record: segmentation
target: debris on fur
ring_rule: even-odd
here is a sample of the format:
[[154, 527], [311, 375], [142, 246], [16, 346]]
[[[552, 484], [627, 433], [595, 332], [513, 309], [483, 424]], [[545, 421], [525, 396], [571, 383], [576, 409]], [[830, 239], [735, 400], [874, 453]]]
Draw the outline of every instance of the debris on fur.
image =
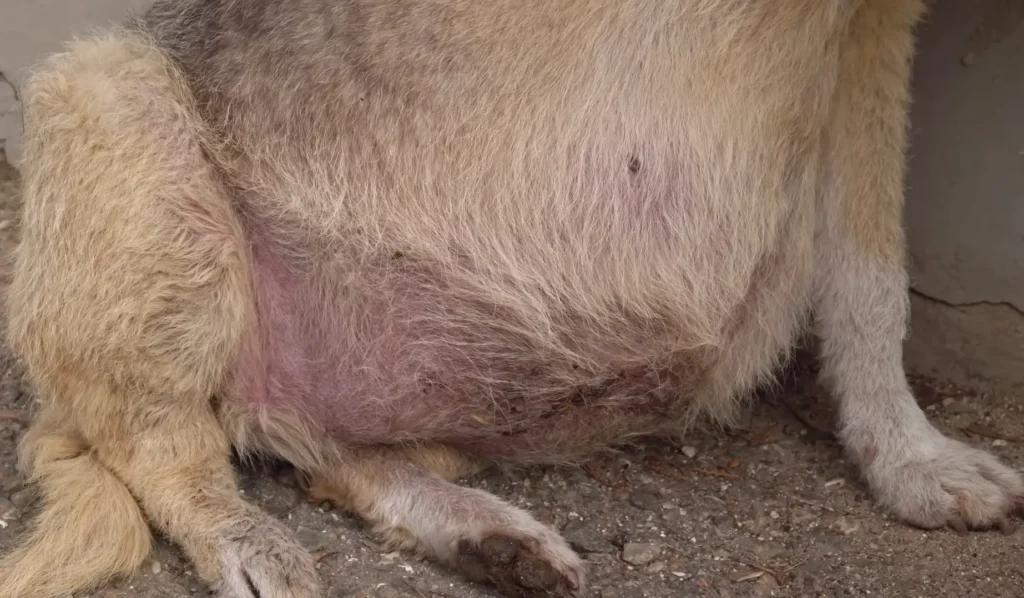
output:
[[567, 598], [575, 596], [578, 589], [571, 587], [572, 583], [555, 569], [551, 564], [539, 557], [532, 555], [527, 547], [519, 541], [500, 534], [483, 539], [478, 546], [467, 540], [460, 541], [457, 548], [456, 566], [468, 579], [480, 583], [488, 583], [496, 585], [504, 595], [516, 598]]

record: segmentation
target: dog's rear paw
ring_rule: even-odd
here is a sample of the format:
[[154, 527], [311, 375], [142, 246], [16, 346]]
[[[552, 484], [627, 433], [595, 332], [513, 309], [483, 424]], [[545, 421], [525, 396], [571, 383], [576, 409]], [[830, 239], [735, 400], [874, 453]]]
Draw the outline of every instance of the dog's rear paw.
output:
[[322, 594], [321, 585], [315, 569], [312, 557], [293, 537], [283, 525], [268, 517], [244, 529], [226, 536], [220, 553], [221, 583], [218, 594], [218, 598], [320, 598]]
[[478, 543], [465, 539], [458, 541], [455, 565], [471, 581], [495, 584], [504, 595], [526, 598], [577, 597], [583, 585], [583, 566], [577, 555], [562, 541], [551, 542], [546, 539], [517, 539], [508, 535], [496, 534], [484, 538]]

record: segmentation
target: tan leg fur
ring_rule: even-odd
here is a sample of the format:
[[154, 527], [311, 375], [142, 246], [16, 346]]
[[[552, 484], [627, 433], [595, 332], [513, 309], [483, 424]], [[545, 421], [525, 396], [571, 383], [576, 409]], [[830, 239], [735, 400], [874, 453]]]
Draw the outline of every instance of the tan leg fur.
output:
[[28, 472], [42, 496], [42, 512], [28, 538], [17, 550], [0, 561], [0, 596], [26, 598], [58, 596], [134, 572], [150, 551], [151, 538], [147, 521], [130, 492], [116, 476], [99, 461], [78, 433], [63, 426], [53, 408], [38, 415], [35, 423], [22, 442], [22, 469]]
[[[229, 445], [210, 405], [251, 311], [244, 244], [225, 195], [202, 156], [201, 135], [183, 87], [163, 57], [141, 36], [113, 35], [76, 44], [43, 67], [28, 85], [24, 236], [9, 297], [10, 339], [42, 396], [45, 413], [23, 446], [30, 473], [44, 487], [44, 511], [27, 546], [0, 563], [0, 597], [43, 598], [87, 588], [112, 576], [130, 573], [148, 552], [148, 532], [134, 498], [149, 521], [181, 545], [201, 575], [226, 597], [317, 596], [318, 583], [309, 557], [279, 524], [239, 498], [229, 460]], [[49, 575], [32, 559], [48, 553]]]

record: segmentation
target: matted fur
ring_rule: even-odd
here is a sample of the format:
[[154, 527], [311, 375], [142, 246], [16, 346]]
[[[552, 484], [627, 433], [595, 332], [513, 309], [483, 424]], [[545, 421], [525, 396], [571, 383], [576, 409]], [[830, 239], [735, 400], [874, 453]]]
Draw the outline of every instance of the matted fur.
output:
[[[880, 502], [900, 518], [921, 527], [1000, 525], [1024, 491], [1020, 476], [988, 454], [948, 439], [930, 425], [910, 394], [900, 362], [908, 299], [901, 214], [909, 70], [921, 0], [470, 1], [354, 0], [159, 0], [145, 15], [107, 33], [76, 42], [38, 67], [26, 90], [25, 216], [8, 306], [10, 340], [40, 392], [42, 414], [22, 446], [26, 469], [45, 491], [44, 511], [23, 547], [0, 561], [0, 597], [50, 598], [132, 572], [148, 551], [147, 520], [180, 544], [201, 575], [225, 598], [320, 595], [311, 560], [282, 526], [239, 497], [228, 459], [229, 448], [288, 458], [309, 476], [313, 491], [361, 515], [391, 544], [433, 556], [512, 595], [578, 595], [586, 586], [582, 564], [558, 534], [498, 498], [453, 482], [491, 463], [566, 462], [644, 434], [679, 433], [700, 416], [726, 422], [751, 389], [768, 381], [813, 312], [826, 375], [840, 405], [842, 439]], [[41, 553], [62, 554], [61, 565], [31, 563]]]

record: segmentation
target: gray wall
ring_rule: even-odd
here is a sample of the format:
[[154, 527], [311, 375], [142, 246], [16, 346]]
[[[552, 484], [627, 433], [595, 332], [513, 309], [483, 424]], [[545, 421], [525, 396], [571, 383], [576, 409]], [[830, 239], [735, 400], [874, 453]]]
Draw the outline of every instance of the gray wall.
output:
[[[955, 304], [986, 302], [1009, 303], [1024, 310], [1024, 27], [1017, 26], [1010, 36], [986, 48], [971, 41], [971, 33], [977, 31], [981, 41], [985, 38], [986, 16], [1003, 17], [986, 2], [955, 0], [940, 3], [920, 33], [920, 50], [916, 61], [912, 118], [912, 140], [906, 216], [912, 253], [915, 288], [922, 293]], [[962, 60], [976, 46], [972, 60], [965, 66]], [[1024, 15], [1024, 2], [1017, 2]]]
[[1024, 17], [1024, 0], [942, 0], [933, 3], [931, 14], [919, 32], [919, 48], [915, 63], [906, 217], [911, 256], [912, 283], [915, 290], [911, 336], [906, 348], [910, 370], [980, 386], [1024, 389], [1024, 259]]

